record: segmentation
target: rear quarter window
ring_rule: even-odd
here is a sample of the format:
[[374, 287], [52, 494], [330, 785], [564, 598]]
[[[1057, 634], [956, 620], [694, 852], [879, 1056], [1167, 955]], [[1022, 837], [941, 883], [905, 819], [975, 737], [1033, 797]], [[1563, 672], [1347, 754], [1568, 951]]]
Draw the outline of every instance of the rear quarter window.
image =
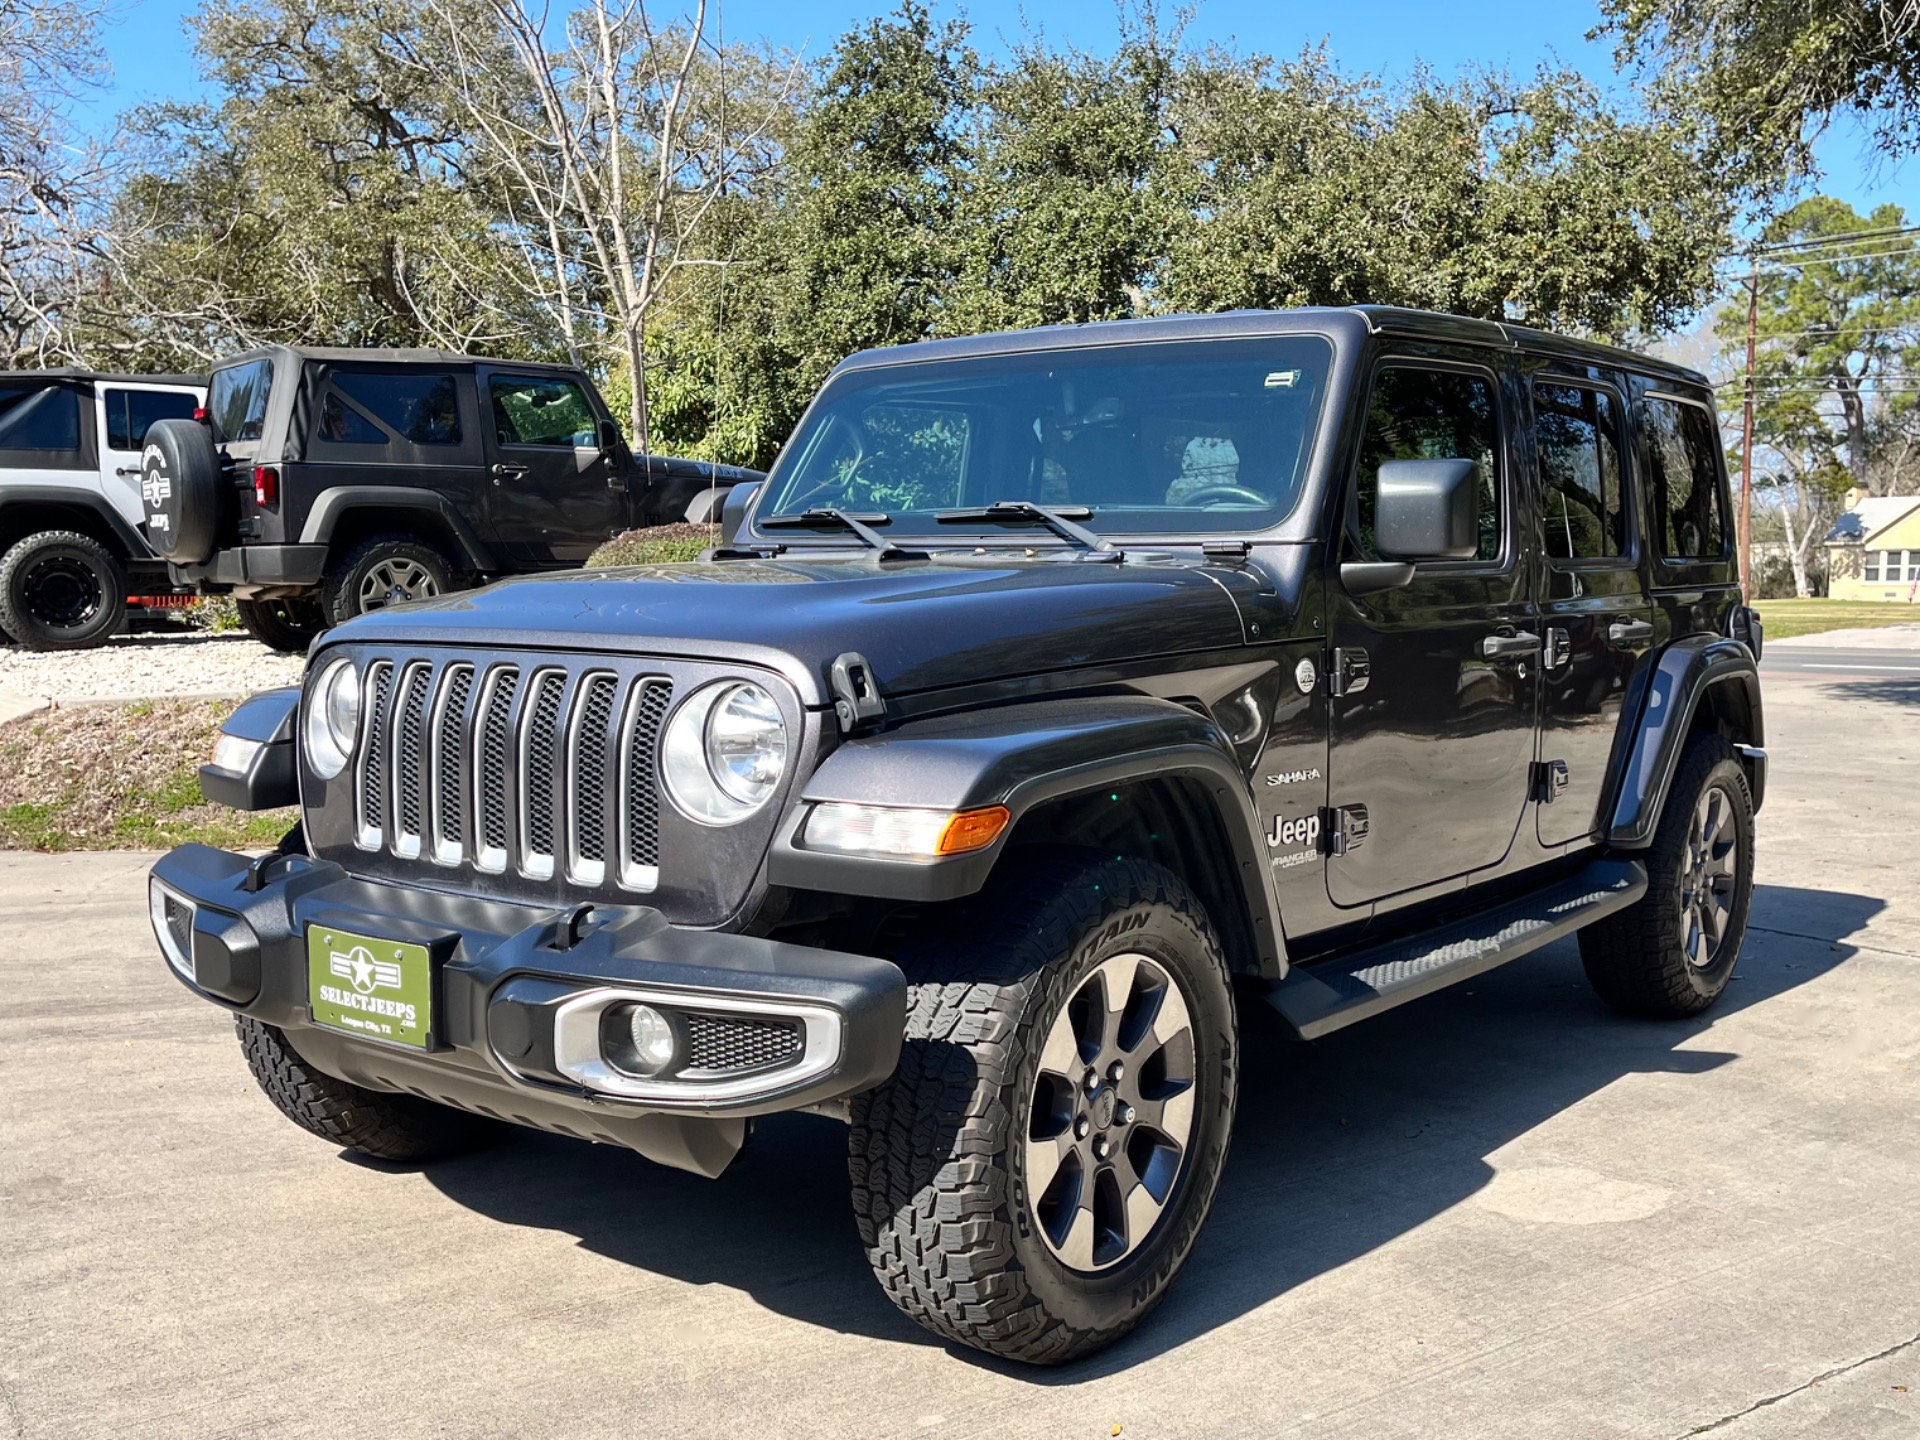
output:
[[1662, 558], [1682, 563], [1724, 559], [1730, 552], [1721, 469], [1721, 453], [1714, 418], [1704, 406], [1651, 395], [1641, 402], [1640, 410], [1652, 483], [1655, 533]]
[[0, 382], [0, 451], [77, 451], [80, 447], [80, 411], [78, 391], [66, 384], [39, 382], [24, 384]]
[[455, 379], [450, 373], [337, 371], [332, 376], [332, 388], [403, 441], [418, 446], [455, 446], [462, 440]]

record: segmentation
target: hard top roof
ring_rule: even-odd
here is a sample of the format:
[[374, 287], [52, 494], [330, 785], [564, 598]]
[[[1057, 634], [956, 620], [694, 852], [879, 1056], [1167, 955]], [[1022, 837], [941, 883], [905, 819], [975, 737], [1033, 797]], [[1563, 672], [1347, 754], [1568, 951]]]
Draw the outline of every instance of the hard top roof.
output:
[[69, 366], [29, 370], [14, 370], [0, 371], [0, 382], [21, 379], [75, 379], [124, 384], [144, 383], [177, 386], [205, 387], [207, 380], [206, 375], [111, 372]]
[[445, 366], [495, 365], [526, 371], [577, 374], [576, 367], [558, 363], [473, 355], [428, 348], [321, 347], [268, 344], [226, 356], [215, 363], [217, 369], [260, 358], [286, 356], [319, 363], [426, 364]]
[[1704, 374], [1636, 351], [1498, 321], [1407, 308], [1363, 305], [1347, 307], [1305, 307], [1281, 310], [1243, 310], [1212, 314], [1189, 314], [1050, 326], [967, 337], [924, 341], [860, 352], [842, 362], [842, 370], [857, 370], [930, 360], [955, 359], [1104, 345], [1308, 333], [1362, 335], [1386, 334], [1524, 350], [1659, 375], [1692, 385], [1707, 386]]

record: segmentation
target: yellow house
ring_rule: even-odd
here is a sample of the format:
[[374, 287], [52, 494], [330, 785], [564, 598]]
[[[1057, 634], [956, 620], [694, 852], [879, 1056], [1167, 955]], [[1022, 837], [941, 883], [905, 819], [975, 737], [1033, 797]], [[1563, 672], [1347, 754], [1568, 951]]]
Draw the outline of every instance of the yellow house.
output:
[[1830, 598], [1843, 600], [1915, 602], [1920, 595], [1920, 496], [1894, 497], [1867, 497], [1858, 489], [1847, 492], [1847, 508], [1825, 537]]

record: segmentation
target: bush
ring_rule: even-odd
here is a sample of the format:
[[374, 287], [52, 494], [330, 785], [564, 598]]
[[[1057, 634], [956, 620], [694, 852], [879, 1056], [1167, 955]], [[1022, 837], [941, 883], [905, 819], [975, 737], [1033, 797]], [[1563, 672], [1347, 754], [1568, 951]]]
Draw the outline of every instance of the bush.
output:
[[185, 623], [193, 629], [217, 633], [228, 633], [242, 629], [236, 603], [230, 596], [216, 595], [200, 597], [180, 612]]
[[685, 562], [698, 559], [703, 552], [719, 542], [717, 527], [684, 524], [629, 530], [598, 548], [586, 563], [589, 568], [599, 568]]

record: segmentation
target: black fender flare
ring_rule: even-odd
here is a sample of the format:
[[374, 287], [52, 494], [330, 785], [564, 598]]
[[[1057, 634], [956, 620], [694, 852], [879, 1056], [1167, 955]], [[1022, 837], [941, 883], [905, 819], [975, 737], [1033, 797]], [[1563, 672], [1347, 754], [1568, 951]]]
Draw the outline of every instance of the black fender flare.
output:
[[[1185, 781], [1208, 802], [1233, 853], [1234, 875], [1217, 878], [1243, 901], [1247, 936], [1258, 973], [1276, 978], [1286, 970], [1285, 941], [1253, 798], [1227, 738], [1211, 718], [1169, 701], [1141, 696], [1097, 696], [1045, 700], [914, 722], [840, 745], [810, 777], [777, 835], [767, 863], [769, 883], [799, 889], [923, 902], [943, 901], [975, 893], [986, 883], [1024, 816], [1053, 801], [1144, 779]], [[1013, 818], [994, 844], [977, 852], [924, 863], [807, 850], [801, 835], [814, 804], [829, 801], [956, 811], [1004, 804]]]
[[1720, 636], [1694, 634], [1669, 644], [1643, 672], [1629, 712], [1636, 717], [1628, 732], [1631, 744], [1618, 763], [1606, 839], [1614, 849], [1644, 849], [1651, 844], [1682, 752], [1701, 705], [1725, 702], [1736, 744], [1742, 746], [1756, 811], [1765, 797], [1764, 721], [1760, 682], [1755, 657], [1743, 642]]
[[490, 551], [466, 519], [443, 494], [423, 488], [382, 486], [339, 486], [323, 491], [307, 515], [298, 544], [329, 544], [341, 518], [351, 511], [369, 509], [430, 511], [445, 523], [463, 552], [458, 558], [467, 568], [488, 573], [498, 568]]
[[49, 505], [85, 511], [99, 520], [123, 549], [127, 560], [151, 560], [157, 556], [144, 535], [101, 495], [77, 488], [7, 484], [0, 499], [0, 520], [4, 520], [9, 511], [33, 505]]

